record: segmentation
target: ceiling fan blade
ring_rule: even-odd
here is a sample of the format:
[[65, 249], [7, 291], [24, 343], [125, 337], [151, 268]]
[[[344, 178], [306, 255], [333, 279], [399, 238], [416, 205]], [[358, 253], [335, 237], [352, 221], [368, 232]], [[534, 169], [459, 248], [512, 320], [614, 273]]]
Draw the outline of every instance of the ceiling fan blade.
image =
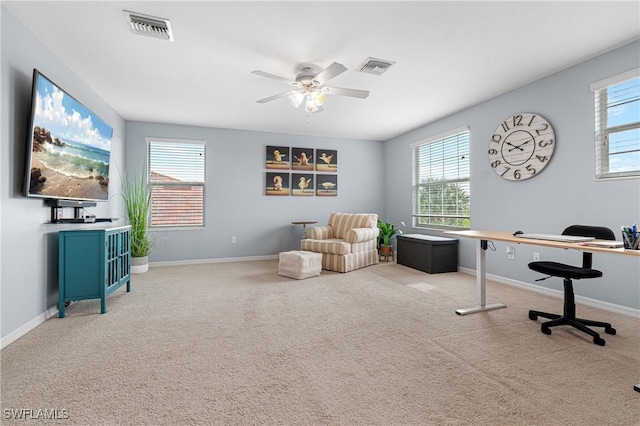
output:
[[343, 65], [334, 61], [333, 63], [323, 70], [319, 72], [313, 80], [319, 84], [317, 85], [322, 85], [338, 75], [346, 71], [348, 69]]
[[268, 102], [281, 98], [289, 96], [289, 95], [293, 92], [289, 91], [287, 92], [286, 92], [275, 95], [256, 101], [258, 103], [264, 103]]
[[292, 85], [296, 86], [297, 84], [296, 82], [289, 79], [272, 74], [263, 71], [257, 70], [255, 70], [251, 72], [253, 74], [262, 76], [268, 78], [285, 82]]
[[325, 87], [321, 90], [326, 93], [331, 95], [346, 96], [359, 98], [364, 99], [368, 97], [369, 91], [364, 90], [352, 89], [332, 87]]

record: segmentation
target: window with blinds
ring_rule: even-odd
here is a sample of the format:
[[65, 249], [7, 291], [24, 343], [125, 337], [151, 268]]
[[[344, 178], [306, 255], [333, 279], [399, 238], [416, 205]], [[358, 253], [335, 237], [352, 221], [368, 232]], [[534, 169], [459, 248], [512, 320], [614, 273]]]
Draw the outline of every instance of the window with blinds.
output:
[[205, 145], [204, 141], [153, 139], [147, 138], [148, 156], [148, 177], [152, 192], [151, 221], [150, 226], [154, 228], [197, 227], [204, 226]]
[[593, 84], [590, 89], [595, 93], [596, 153], [596, 178], [613, 178], [635, 176], [640, 176], [640, 68]]
[[456, 228], [470, 228], [470, 183], [469, 150], [469, 131], [467, 126], [415, 143], [411, 145], [412, 157], [412, 180], [413, 204], [412, 213], [414, 226], [429, 228], [437, 227]]

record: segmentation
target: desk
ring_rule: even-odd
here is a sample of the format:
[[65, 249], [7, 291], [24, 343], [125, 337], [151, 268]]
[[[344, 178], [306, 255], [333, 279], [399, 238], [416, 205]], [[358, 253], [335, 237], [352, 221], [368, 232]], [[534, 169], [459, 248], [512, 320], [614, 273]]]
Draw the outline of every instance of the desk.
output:
[[464, 231], [448, 231], [444, 233], [477, 240], [476, 249], [476, 271], [477, 305], [474, 307], [455, 310], [457, 314], [463, 315], [497, 309], [507, 307], [502, 303], [486, 304], [486, 260], [485, 258], [488, 240], [499, 241], [517, 244], [524, 244], [564, 249], [572, 249], [582, 251], [634, 256], [640, 257], [640, 250], [626, 250], [622, 248], [607, 248], [583, 246], [575, 242], [563, 242], [516, 237], [511, 232], [503, 231], [466, 230]]
[[[507, 307], [502, 303], [486, 304], [486, 261], [485, 257], [487, 246], [487, 240], [499, 241], [517, 244], [524, 244], [574, 250], [633, 256], [640, 257], [640, 250], [628, 250], [621, 248], [607, 248], [583, 246], [578, 243], [562, 242], [515, 237], [511, 232], [502, 231], [465, 230], [467, 231], [448, 231], [444, 233], [467, 238], [472, 238], [477, 240], [476, 249], [476, 277], [477, 305], [474, 307], [455, 310], [457, 314], [462, 315], [492, 310]], [[640, 384], [634, 386], [635, 391], [640, 392]]]

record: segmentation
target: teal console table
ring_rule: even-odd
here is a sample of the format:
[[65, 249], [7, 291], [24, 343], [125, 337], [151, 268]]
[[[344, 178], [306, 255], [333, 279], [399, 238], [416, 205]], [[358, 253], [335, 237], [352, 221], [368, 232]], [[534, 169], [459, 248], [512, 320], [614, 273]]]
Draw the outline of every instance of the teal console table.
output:
[[107, 297], [126, 283], [126, 291], [130, 293], [130, 226], [115, 227], [98, 229], [83, 229], [59, 231], [59, 317], [64, 319], [66, 302], [88, 299], [101, 299], [101, 314], [107, 313], [106, 305]]

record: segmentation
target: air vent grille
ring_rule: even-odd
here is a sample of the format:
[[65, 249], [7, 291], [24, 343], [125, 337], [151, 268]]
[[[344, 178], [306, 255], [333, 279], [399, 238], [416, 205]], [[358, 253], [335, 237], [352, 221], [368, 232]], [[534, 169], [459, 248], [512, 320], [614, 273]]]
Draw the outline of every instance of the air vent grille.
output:
[[396, 62], [391, 61], [373, 58], [368, 58], [356, 71], [363, 72], [378, 75], [382, 75], [387, 69]]
[[174, 40], [170, 21], [167, 19], [155, 17], [128, 11], [124, 11], [133, 33], [169, 41], [173, 41]]

